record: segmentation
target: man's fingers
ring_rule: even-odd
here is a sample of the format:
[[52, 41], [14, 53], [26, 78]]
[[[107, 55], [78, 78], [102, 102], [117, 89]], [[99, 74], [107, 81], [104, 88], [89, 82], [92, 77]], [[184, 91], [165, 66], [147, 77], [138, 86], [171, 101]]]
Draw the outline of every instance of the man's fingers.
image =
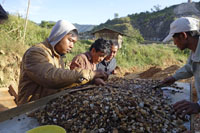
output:
[[164, 85], [165, 85], [167, 81], [167, 79], [165, 79], [159, 84]]
[[182, 112], [182, 115], [185, 116], [187, 114], [191, 114], [192, 112], [192, 108], [188, 108], [188, 109], [184, 111], [186, 112]]
[[175, 108], [176, 108], [183, 104], [183, 103], [187, 103], [187, 101], [186, 100], [182, 100], [178, 102], [177, 102], [172, 106]]
[[103, 80], [101, 84], [104, 85], [106, 84]]
[[108, 74], [105, 72], [103, 72], [103, 79], [106, 80], [108, 79]]
[[174, 108], [175, 112], [176, 111], [180, 109], [188, 106], [189, 104], [185, 102], [181, 103], [175, 107]]
[[99, 85], [105, 85], [106, 83], [102, 80], [100, 80], [99, 83]]
[[191, 107], [187, 105], [183, 105], [185, 106], [182, 106], [176, 110], [177, 113], [181, 113], [185, 110], [187, 110]]
[[175, 81], [175, 79], [171, 76], [172, 77], [168, 77], [161, 82], [161, 85], [170, 85], [174, 83]]
[[98, 85], [105, 85], [106, 84], [103, 79], [100, 78], [96, 78], [98, 79], [95, 79], [95, 84]]
[[166, 81], [162, 81], [160, 85], [161, 85], [165, 86], [169, 84], [168, 81], [164, 80]]

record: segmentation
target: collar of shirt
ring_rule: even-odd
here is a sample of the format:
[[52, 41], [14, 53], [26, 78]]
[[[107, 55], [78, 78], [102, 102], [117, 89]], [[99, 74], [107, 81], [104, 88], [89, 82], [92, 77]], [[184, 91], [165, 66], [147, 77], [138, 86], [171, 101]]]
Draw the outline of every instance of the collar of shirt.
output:
[[92, 63], [92, 57], [90, 53], [91, 52], [86, 52], [85, 54], [90, 62]]
[[86, 52], [85, 54], [87, 58], [91, 64], [93, 72], [95, 69], [96, 71], [96, 63], [95, 65], [92, 61], [92, 57], [90, 53], [91, 52]]
[[53, 59], [55, 55], [58, 59], [59, 58], [62, 56], [58, 54], [55, 50], [50, 44], [47, 39], [44, 43], [44, 44], [51, 50]]
[[106, 61], [105, 59], [102, 61], [103, 65], [107, 66], [112, 62], [114, 58], [113, 57], [110, 61]]

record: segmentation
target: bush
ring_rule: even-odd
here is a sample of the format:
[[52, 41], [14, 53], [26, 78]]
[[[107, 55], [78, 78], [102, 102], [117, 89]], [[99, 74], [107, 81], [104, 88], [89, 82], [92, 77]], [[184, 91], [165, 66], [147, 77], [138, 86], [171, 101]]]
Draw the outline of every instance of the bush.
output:
[[[22, 42], [23, 37], [24, 33], [24, 26], [25, 20], [19, 16], [11, 15], [9, 15], [9, 18], [7, 22], [6, 22], [2, 25], [0, 25], [0, 31], [5, 33], [7, 38], [11, 39], [15, 41]], [[50, 29], [42, 28], [33, 22], [29, 21], [28, 21], [26, 33], [25, 44], [31, 45], [37, 43], [41, 42], [42, 41], [47, 37], [48, 37], [49, 33], [50, 33]], [[5, 37], [4, 38], [5, 40]]]
[[[124, 37], [122, 47], [119, 51], [116, 58], [117, 58], [118, 65], [122, 67], [142, 66], [149, 65], [159, 65], [161, 66], [168, 60], [185, 62], [186, 59], [188, 55], [188, 51], [181, 51], [174, 47], [169, 45], [140, 45], [138, 42], [142, 41], [144, 39], [139, 37], [142, 36], [134, 30], [132, 31], [135, 31], [131, 34], [135, 34], [135, 38], [134, 36], [130, 37]], [[12, 14], [9, 18], [8, 22], [2, 25], [0, 25], [0, 45], [1, 49], [5, 50], [5, 52], [9, 52], [11, 51], [15, 53], [20, 53], [18, 54], [23, 55], [24, 52], [30, 45], [38, 43], [43, 41], [49, 35], [50, 31], [50, 29], [42, 28], [36, 24], [30, 21], [28, 23], [25, 45], [22, 45], [22, 43], [21, 39], [24, 31], [23, 27], [24, 23], [24, 19], [18, 16], [12, 16]], [[88, 51], [90, 46], [93, 42], [93, 40], [81, 40], [77, 42], [72, 50], [72, 53], [67, 54], [65, 61], [68, 63], [66, 64], [70, 63], [73, 58], [77, 55], [84, 52]], [[125, 25], [124, 24], [125, 29], [125, 31], [127, 27], [131, 28], [129, 26]]]
[[151, 65], [162, 66], [166, 64], [168, 62], [166, 61], [176, 62], [185, 63], [186, 60], [188, 55], [186, 54], [181, 54], [176, 51], [177, 48], [166, 45], [160, 44], [141, 45], [137, 43], [137, 41], [126, 39], [128, 38], [125, 38], [121, 50], [120, 48], [117, 54], [117, 61], [119, 66], [124, 67], [140, 66]]

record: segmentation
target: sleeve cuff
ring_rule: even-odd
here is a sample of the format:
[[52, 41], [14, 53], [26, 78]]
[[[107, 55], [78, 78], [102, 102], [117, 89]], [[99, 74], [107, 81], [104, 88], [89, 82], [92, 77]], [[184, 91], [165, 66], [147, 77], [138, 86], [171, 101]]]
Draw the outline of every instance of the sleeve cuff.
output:
[[171, 76], [177, 81], [178, 79], [179, 81], [179, 77], [175, 74]]
[[200, 100], [198, 100], [197, 103], [200, 107]]

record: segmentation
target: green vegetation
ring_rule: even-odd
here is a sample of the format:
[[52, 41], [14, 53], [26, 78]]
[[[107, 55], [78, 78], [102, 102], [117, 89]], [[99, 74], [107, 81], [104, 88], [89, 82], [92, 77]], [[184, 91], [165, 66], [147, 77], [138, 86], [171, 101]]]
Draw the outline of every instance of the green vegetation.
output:
[[147, 65], [149, 65], [162, 66], [172, 62], [181, 64], [185, 62], [187, 58], [188, 54], [187, 52], [178, 50], [175, 46], [169, 45], [157, 44], [141, 45], [137, 44], [137, 42], [133, 40], [127, 39], [129, 38], [124, 38], [124, 42], [122, 47], [119, 51], [117, 55], [117, 61], [119, 66], [124, 67], [140, 66], [141, 67]]
[[55, 22], [50, 23], [49, 21], [42, 21], [40, 25], [42, 28], [46, 28], [51, 29], [55, 24]]
[[[133, 37], [125, 37], [123, 43], [122, 47], [119, 51], [117, 57], [118, 65], [122, 67], [142, 66], [147, 65], [157, 65], [162, 66], [167, 61], [180, 62], [184, 63], [188, 54], [188, 51], [183, 51], [183, 52], [179, 50], [175, 47], [173, 46], [153, 44], [154, 45], [139, 45], [138, 40], [139, 36], [135, 37], [131, 36]], [[24, 19], [20, 17], [16, 16], [10, 16], [8, 22], [2, 25], [0, 25], [0, 48], [6, 52], [14, 51], [12, 52], [22, 55], [27, 48], [32, 45], [43, 41], [49, 35], [50, 31], [50, 29], [42, 28], [36, 24], [30, 21], [28, 22], [27, 33], [25, 42], [25, 46], [23, 46], [21, 38], [22, 38], [23, 32]], [[68, 64], [73, 58], [75, 56], [88, 50], [93, 41], [91, 40], [81, 40], [76, 43], [74, 48], [73, 49], [72, 53], [66, 55], [67, 58], [65, 60]], [[122, 21], [117, 19], [118, 23], [124, 22], [128, 22], [131, 21], [127, 18], [124, 18]], [[121, 29], [124, 26], [120, 26]]]
[[[5, 35], [7, 37], [0, 38], [3, 39], [5, 42], [5, 38], [8, 42], [8, 40], [11, 40], [22, 43], [20, 42], [24, 41], [22, 40], [24, 33], [24, 26], [25, 20], [19, 16], [10, 15], [9, 18], [9, 20], [2, 25], [0, 25], [0, 30], [1, 34]], [[49, 35], [50, 29], [42, 28], [33, 22], [29, 21], [28, 20], [28, 25], [26, 35], [25, 44], [30, 45], [43, 41]]]
[[[26, 38], [24, 45], [23, 46], [22, 40], [24, 29], [23, 30], [24, 24], [24, 19], [18, 16], [10, 16], [8, 21], [2, 25], [0, 25], [0, 85], [6, 85], [10, 84], [9, 82], [13, 81], [18, 83], [19, 75], [19, 69], [21, 58], [27, 48], [34, 44], [41, 42], [46, 38], [47, 38], [49, 34], [51, 29], [41, 27], [34, 23], [30, 21], [28, 23]], [[178, 50], [175, 46], [169, 45], [158, 44], [144, 45], [140, 45], [140, 39], [141, 35], [134, 30], [135, 33], [131, 33], [135, 35], [130, 37], [125, 37], [123, 43], [122, 47], [119, 51], [116, 58], [117, 58], [118, 66], [129, 68], [135, 66], [142, 67], [147, 65], [151, 65], [162, 66], [168, 63], [185, 63], [186, 59], [187, 59], [188, 51], [183, 51]], [[75, 45], [71, 53], [67, 54], [65, 60], [66, 64], [70, 65], [69, 64], [74, 57], [79, 54], [88, 51], [90, 46], [94, 40], [79, 40]], [[128, 30], [127, 28], [129, 24], [127, 23], [122, 26], [118, 26], [129, 33], [133, 32]], [[130, 21], [126, 17], [123, 21]], [[115, 26], [118, 27], [117, 23]], [[116, 20], [119, 21], [121, 20]]]
[[143, 37], [146, 40], [159, 41], [163, 39], [168, 33], [170, 25], [170, 23], [174, 20], [176, 16], [173, 11], [176, 6], [172, 6], [168, 8], [166, 8], [162, 10], [159, 9], [159, 5], [155, 6], [154, 5], [155, 11], [154, 10], [151, 12], [148, 11], [139, 13], [140, 14], [137, 13], [126, 16], [128, 17], [115, 18], [111, 20], [110, 19], [106, 22], [97, 26], [94, 30], [100, 29], [104, 27], [112, 28], [128, 35], [129, 36], [133, 37], [139, 41], [139, 42], [143, 41]]
[[135, 39], [137, 42], [141, 42], [145, 40], [143, 38], [142, 36], [138, 30], [134, 28], [131, 24], [131, 20], [130, 17], [123, 17], [121, 18], [116, 18], [112, 20], [108, 20], [106, 23], [102, 24], [101, 24], [93, 29], [93, 31], [104, 28], [104, 27], [116, 30], [123, 33], [128, 36]]

